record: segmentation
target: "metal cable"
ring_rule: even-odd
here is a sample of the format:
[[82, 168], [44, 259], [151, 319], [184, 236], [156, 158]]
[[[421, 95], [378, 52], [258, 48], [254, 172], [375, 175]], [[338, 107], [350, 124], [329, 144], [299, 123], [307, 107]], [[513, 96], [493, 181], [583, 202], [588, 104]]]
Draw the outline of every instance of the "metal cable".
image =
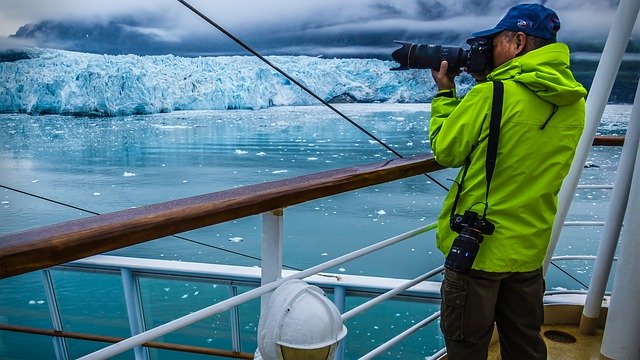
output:
[[[232, 40], [258, 58], [279, 73], [295, 84], [303, 90], [326, 106], [380, 144], [400, 158], [404, 158], [402, 155], [388, 145], [383, 142], [374, 135], [351, 119], [329, 103], [316, 94], [304, 85], [268, 60], [263, 56], [232, 34], [222, 27], [184, 0], [176, 0], [200, 17], [220, 31]], [[448, 191], [449, 189], [428, 174], [423, 174], [435, 183], [444, 189]]]
[[587, 290], [589, 289], [589, 287], [563, 269], [553, 262], [550, 262], [551, 265], [553, 265], [562, 272], [577, 282], [581, 285]]

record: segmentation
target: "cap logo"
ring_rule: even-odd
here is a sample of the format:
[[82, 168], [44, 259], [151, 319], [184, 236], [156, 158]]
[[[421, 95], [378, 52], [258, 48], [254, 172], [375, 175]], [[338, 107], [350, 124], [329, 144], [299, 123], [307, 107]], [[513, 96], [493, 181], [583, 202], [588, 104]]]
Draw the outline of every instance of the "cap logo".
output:
[[520, 28], [524, 29], [528, 28], [532, 28], [533, 27], [533, 23], [530, 21], [523, 20], [519, 20], [517, 23], [517, 26]]

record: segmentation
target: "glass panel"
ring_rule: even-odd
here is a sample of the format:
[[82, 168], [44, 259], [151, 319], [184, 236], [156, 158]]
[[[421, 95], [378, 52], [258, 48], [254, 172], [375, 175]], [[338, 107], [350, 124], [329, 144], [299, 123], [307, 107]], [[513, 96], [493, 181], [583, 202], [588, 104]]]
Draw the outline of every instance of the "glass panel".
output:
[[[242, 351], [252, 353], [256, 351], [257, 347], [257, 335], [260, 312], [260, 298], [258, 298], [240, 305], [238, 311], [239, 311], [240, 325], [241, 347]], [[254, 288], [243, 286], [238, 286], [238, 294], [246, 292]]]
[[[52, 326], [40, 271], [0, 280], [0, 323], [4, 324], [24, 326], [46, 329], [52, 329]], [[0, 331], [0, 359], [49, 359], [53, 357], [53, 347], [51, 338], [47, 336], [13, 332], [9, 331]]]
[[[119, 337], [129, 337], [130, 333], [121, 278], [118, 274], [110, 274], [64, 271], [51, 271], [64, 330], [68, 331]], [[106, 343], [67, 339], [69, 353], [72, 358], [77, 358], [110, 345]], [[115, 359], [131, 359], [133, 352], [129, 351], [112, 358]]]
[[[226, 299], [229, 297], [229, 290], [227, 285], [220, 285], [209, 282], [177, 279], [157, 278], [141, 278], [140, 284], [146, 329], [150, 329], [209, 306]], [[229, 311], [213, 316], [158, 338], [154, 341], [173, 343], [226, 350], [232, 350], [230, 319]], [[190, 359], [217, 359], [217, 357], [154, 349], [149, 349], [151, 359], [173, 360]]]
[[[345, 324], [348, 330], [347, 336], [344, 340], [346, 344], [346, 359], [357, 359], [439, 310], [439, 301], [419, 303], [397, 300], [391, 300], [377, 305], [360, 315], [353, 317]], [[424, 359], [444, 347], [444, 342], [438, 326], [438, 321], [434, 321], [375, 359]], [[369, 300], [368, 298], [349, 296], [346, 301], [346, 309], [351, 309]]]

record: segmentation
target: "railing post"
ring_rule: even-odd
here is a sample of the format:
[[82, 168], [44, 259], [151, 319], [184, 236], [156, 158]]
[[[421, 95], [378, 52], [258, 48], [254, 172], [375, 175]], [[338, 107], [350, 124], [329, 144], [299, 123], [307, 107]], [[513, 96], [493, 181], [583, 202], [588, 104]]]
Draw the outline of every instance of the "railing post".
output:
[[588, 294], [586, 298], [579, 329], [581, 333], [590, 335], [594, 334], [599, 320], [603, 299], [605, 292], [622, 226], [632, 180], [635, 159], [638, 148], [638, 140], [640, 136], [640, 83], [637, 88], [626, 135], [626, 140], [623, 147], [615, 180], [613, 192], [610, 201], [602, 237], [598, 250], [593, 272], [590, 282]]
[[[261, 286], [282, 278], [283, 250], [283, 209], [277, 209], [263, 214], [262, 238], [261, 249]], [[269, 294], [261, 296], [261, 314], [268, 303]]]
[[[334, 303], [339, 312], [342, 314], [345, 312], [346, 290], [344, 286], [334, 286]], [[334, 359], [337, 360], [342, 360], [344, 357], [344, 353], [346, 348], [345, 344], [346, 338], [345, 336], [340, 343], [336, 351]]]
[[[638, 238], [640, 231], [640, 177], [640, 154], [636, 151], [635, 168], [630, 189], [629, 198], [621, 240], [620, 256], [618, 260], [613, 289], [602, 342], [601, 353], [608, 358], [624, 360], [639, 359], [640, 355], [640, 314], [637, 310], [640, 297], [640, 288], [637, 276], [640, 271], [640, 242]], [[638, 143], [639, 139], [628, 139]]]
[[[51, 319], [54, 330], [59, 331], [63, 331], [63, 327], [56, 296], [50, 271], [43, 269], [41, 273]], [[52, 337], [55, 354], [57, 360], [66, 360], [70, 359], [65, 338], [61, 337]]]
[[[121, 275], [129, 324], [131, 336], [134, 336], [141, 333], [145, 330], [143, 313], [138, 283], [131, 270], [126, 268], [121, 268]], [[147, 348], [141, 346], [134, 347], [135, 360], [149, 360], [149, 353]]]
[[[240, 326], [239, 315], [239, 308], [237, 305], [230, 308], [230, 321], [232, 344], [232, 349], [237, 352], [241, 352]], [[236, 285], [230, 285], [229, 288], [229, 292], [230, 298], [234, 297], [238, 295], [238, 290]]]

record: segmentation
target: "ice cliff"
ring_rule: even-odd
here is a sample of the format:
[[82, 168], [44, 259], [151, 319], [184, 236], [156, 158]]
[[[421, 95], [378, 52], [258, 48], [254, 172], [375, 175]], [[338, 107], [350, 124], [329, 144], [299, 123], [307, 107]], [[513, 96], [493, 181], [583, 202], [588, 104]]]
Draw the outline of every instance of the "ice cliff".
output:
[[[310, 105], [320, 103], [297, 86], [256, 58], [248, 56], [206, 57], [191, 58], [172, 56], [101, 55], [46, 49], [29, 49], [0, 56], [0, 112], [10, 113], [86, 115], [107, 116], [145, 114], [183, 110], [230, 109], [257, 109], [271, 106]], [[369, 59], [329, 59], [301, 56], [272, 56], [269, 60], [327, 101], [382, 102], [428, 102], [436, 92], [429, 70], [389, 71], [394, 62]], [[472, 80], [463, 78], [462, 87], [470, 87]]]

